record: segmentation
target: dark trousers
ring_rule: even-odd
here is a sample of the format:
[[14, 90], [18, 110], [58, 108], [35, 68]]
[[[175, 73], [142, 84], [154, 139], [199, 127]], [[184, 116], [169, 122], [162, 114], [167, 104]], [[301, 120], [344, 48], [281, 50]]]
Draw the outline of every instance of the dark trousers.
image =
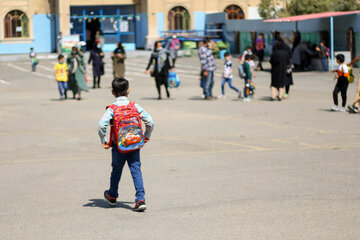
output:
[[164, 84], [166, 92], [168, 99], [170, 96], [170, 94], [168, 90], [168, 75], [157, 74], [155, 77], [156, 89], [157, 87], [158, 95], [159, 100], [161, 97], [161, 85]]
[[142, 174], [141, 169], [140, 154], [140, 150], [136, 150], [128, 153], [120, 153], [115, 145], [112, 146], [112, 170], [110, 180], [110, 187], [109, 192], [110, 196], [118, 198], [118, 188], [122, 173], [123, 167], [127, 161], [133, 180], [134, 185], [136, 192], [135, 197], [135, 202], [142, 200], [145, 200], [145, 190], [144, 190]]
[[342, 101], [342, 107], [344, 107], [346, 106], [347, 96], [347, 90], [349, 83], [347, 79], [348, 78], [343, 77], [339, 77], [337, 83], [333, 92], [333, 100], [335, 105], [337, 106], [338, 104], [338, 95], [339, 91], [341, 93]]
[[256, 54], [258, 58], [258, 68], [260, 68], [260, 70], [263, 70], [262, 61], [263, 63], [264, 55], [264, 50], [257, 50]]
[[100, 88], [100, 84], [101, 78], [100, 76], [94, 76], [93, 79], [93, 88], [96, 88], [96, 85], [99, 89]]

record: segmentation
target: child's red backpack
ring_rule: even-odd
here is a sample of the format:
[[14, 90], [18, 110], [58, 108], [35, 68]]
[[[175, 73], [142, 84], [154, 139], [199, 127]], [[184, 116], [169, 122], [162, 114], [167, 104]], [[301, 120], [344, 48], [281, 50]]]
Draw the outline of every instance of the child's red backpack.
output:
[[128, 105], [120, 106], [113, 104], [108, 106], [107, 108], [111, 108], [114, 112], [112, 121], [111, 122], [110, 143], [110, 147], [113, 140], [118, 149], [121, 153], [125, 153], [133, 151], [142, 148], [144, 145], [144, 137], [142, 129], [142, 124], [141, 120], [140, 115], [136, 107], [134, 102], [130, 102]]

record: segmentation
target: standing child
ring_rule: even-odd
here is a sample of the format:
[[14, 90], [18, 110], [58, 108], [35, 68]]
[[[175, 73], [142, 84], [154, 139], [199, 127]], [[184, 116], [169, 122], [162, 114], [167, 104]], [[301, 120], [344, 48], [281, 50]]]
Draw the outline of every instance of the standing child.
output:
[[[127, 161], [131, 173], [136, 191], [136, 195], [134, 211], [142, 211], [146, 210], [145, 199], [145, 192], [143, 184], [143, 180], [141, 171], [140, 152], [140, 148], [149, 141], [154, 124], [150, 115], [137, 104], [128, 100], [127, 97], [130, 93], [128, 80], [121, 78], [115, 78], [112, 82], [112, 93], [116, 99], [114, 103], [108, 106], [106, 111], [99, 123], [99, 128], [98, 132], [104, 149], [108, 149], [112, 146], [112, 171], [110, 179], [110, 189], [104, 192], [104, 199], [111, 205], [116, 205], [116, 200], [118, 196], [118, 187], [124, 165]], [[106, 127], [111, 123], [110, 141], [106, 142]], [[142, 134], [141, 120], [144, 121], [146, 128], [144, 135]]]
[[[337, 111], [346, 112], [345, 105], [346, 107], [347, 93], [347, 89], [349, 84], [348, 80], [349, 72], [348, 67], [344, 62], [345, 58], [343, 54], [340, 54], [336, 55], [336, 60], [339, 65], [338, 71], [334, 70], [333, 72], [337, 72], [337, 73], [336, 77], [337, 81], [335, 88], [333, 92], [333, 96], [334, 106], [330, 109], [333, 111]], [[342, 107], [338, 108], [338, 93], [341, 92], [342, 102]]]
[[57, 81], [60, 95], [60, 100], [67, 99], [67, 93], [68, 85], [67, 87], [68, 77], [68, 67], [66, 63], [65, 64], [65, 59], [63, 55], [60, 54], [58, 57], [58, 63], [56, 63], [54, 67], [55, 73], [55, 80]]
[[239, 90], [235, 87], [232, 84], [232, 76], [233, 69], [231, 59], [230, 61], [230, 56], [228, 52], [227, 51], [224, 55], [225, 59], [224, 70], [224, 74], [223, 72], [221, 87], [222, 93], [223, 94], [219, 97], [225, 99], [225, 95], [224, 86], [226, 82], [227, 82], [230, 88], [234, 90], [239, 94]]
[[245, 58], [245, 62], [243, 64], [243, 68], [245, 73], [244, 82], [244, 97], [243, 101], [248, 102], [251, 100], [248, 97], [247, 88], [251, 86], [250, 85], [252, 80], [252, 75], [251, 68], [249, 62], [251, 58], [250, 55], [246, 55]]
[[36, 51], [35, 53], [34, 48], [30, 48], [30, 52], [29, 55], [31, 62], [32, 71], [35, 72], [36, 70], [36, 66], [38, 63], [38, 61], [36, 55]]

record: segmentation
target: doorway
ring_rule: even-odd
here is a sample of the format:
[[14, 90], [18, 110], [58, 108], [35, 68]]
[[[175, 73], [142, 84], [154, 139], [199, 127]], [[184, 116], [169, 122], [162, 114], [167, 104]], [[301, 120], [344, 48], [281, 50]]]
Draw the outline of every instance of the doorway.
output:
[[101, 34], [100, 29], [100, 22], [98, 18], [93, 18], [91, 19], [87, 19], [86, 24], [86, 49], [88, 50], [92, 50], [94, 46], [97, 35], [99, 36]]

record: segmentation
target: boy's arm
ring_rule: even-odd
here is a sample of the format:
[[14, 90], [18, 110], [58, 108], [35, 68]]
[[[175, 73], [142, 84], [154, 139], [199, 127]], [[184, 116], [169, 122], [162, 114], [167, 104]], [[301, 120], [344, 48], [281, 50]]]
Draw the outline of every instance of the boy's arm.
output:
[[154, 123], [152, 117], [141, 107], [137, 104], [135, 105], [140, 115], [140, 116], [146, 127], [145, 131], [144, 136], [146, 139], [150, 139], [151, 135], [152, 132], [154, 127]]
[[107, 142], [105, 136], [106, 138], [106, 131], [108, 124], [109, 126], [110, 121], [113, 117], [113, 110], [110, 108], [108, 108], [99, 122], [99, 124], [98, 133], [102, 144], [106, 143]]

